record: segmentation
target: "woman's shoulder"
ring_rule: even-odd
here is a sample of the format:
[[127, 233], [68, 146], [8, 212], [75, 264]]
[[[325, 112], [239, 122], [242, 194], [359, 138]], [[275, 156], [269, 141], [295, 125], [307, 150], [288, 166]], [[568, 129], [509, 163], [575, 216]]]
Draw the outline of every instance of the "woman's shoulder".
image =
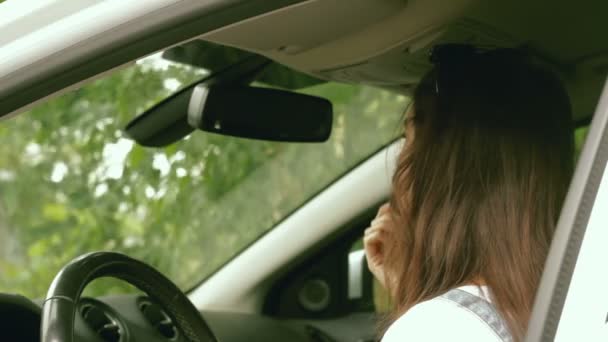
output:
[[409, 339], [432, 341], [438, 340], [447, 341], [459, 341], [464, 340], [498, 342], [502, 341], [498, 334], [480, 317], [474, 312], [445, 296], [439, 296], [416, 305], [394, 322], [387, 331], [382, 340], [384, 342], [401, 342]]

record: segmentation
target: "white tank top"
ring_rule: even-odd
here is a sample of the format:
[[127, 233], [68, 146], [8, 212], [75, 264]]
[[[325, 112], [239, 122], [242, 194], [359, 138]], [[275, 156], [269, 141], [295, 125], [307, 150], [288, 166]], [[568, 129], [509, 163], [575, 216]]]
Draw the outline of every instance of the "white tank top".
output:
[[427, 341], [452, 341], [509, 342], [513, 341], [505, 322], [492, 304], [486, 287], [480, 287], [471, 285], [453, 289], [442, 295], [416, 305], [394, 322], [389, 328], [383, 337], [382, 342]]

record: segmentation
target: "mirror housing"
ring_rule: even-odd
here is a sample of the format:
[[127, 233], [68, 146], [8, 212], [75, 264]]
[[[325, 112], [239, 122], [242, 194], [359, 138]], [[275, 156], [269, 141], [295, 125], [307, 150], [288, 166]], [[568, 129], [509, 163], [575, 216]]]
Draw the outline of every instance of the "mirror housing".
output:
[[328, 100], [318, 97], [276, 89], [244, 86], [208, 86], [204, 84], [198, 84], [192, 91], [187, 112], [187, 120], [190, 127], [208, 132], [232, 136], [272, 141], [295, 142], [324, 142], [329, 138], [332, 127], [332, 104]]
[[126, 134], [140, 145], [151, 147], [161, 147], [169, 145], [183, 138], [195, 130], [200, 130], [213, 133], [238, 137], [263, 140], [289, 142], [325, 142], [329, 137], [332, 129], [333, 111], [331, 102], [323, 98], [281, 90], [240, 85], [214, 84], [204, 82], [186, 88], [169, 97], [132, 120], [125, 128]]

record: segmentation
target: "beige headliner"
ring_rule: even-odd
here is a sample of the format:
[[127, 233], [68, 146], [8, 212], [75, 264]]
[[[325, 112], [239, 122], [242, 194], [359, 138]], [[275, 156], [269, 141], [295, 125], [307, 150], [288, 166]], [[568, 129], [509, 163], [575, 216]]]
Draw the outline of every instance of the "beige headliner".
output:
[[604, 18], [608, 10], [608, 1], [597, 1], [591, 6], [573, 6], [573, 2], [564, 1], [480, 0], [311, 0], [219, 29], [203, 35], [200, 39], [235, 47], [265, 55], [281, 63], [322, 78], [345, 82], [373, 84], [407, 93], [429, 66], [426, 60], [426, 53], [431, 45], [441, 42], [469, 42], [480, 45], [499, 46], [525, 46], [540, 56], [560, 72], [570, 92], [576, 117], [583, 118], [593, 112], [608, 66], [608, 41], [603, 36], [608, 30], [608, 21]]

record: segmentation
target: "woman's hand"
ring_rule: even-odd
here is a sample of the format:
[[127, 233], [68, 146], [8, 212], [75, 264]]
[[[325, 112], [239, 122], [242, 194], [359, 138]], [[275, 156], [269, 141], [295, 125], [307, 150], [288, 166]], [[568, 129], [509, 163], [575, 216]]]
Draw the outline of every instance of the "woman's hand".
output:
[[378, 280], [386, 289], [387, 279], [390, 275], [386, 268], [386, 257], [387, 243], [394, 235], [395, 226], [391, 211], [390, 205], [387, 203], [380, 207], [376, 216], [364, 233], [364, 245], [368, 267], [372, 273]]

